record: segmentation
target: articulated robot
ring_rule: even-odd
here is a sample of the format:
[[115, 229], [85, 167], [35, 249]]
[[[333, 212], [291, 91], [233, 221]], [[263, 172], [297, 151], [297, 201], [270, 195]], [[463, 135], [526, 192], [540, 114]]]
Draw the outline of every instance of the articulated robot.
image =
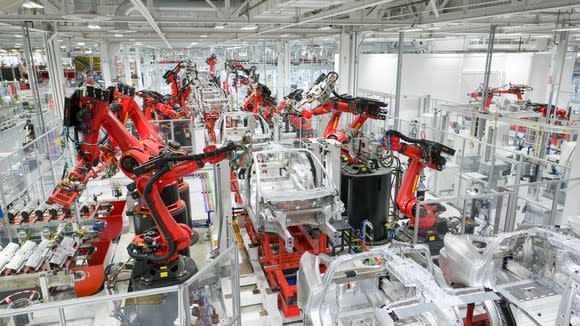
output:
[[216, 76], [216, 65], [219, 63], [215, 54], [211, 54], [206, 60], [206, 62], [208, 65], [208, 76], [209, 80], [214, 82], [219, 88], [219, 83]]
[[335, 96], [323, 104], [308, 112], [308, 110], [303, 110], [303, 115], [307, 117], [313, 115], [321, 115], [331, 113], [333, 114], [327, 125], [323, 134], [323, 138], [328, 139], [335, 139], [342, 143], [346, 143], [348, 139], [346, 134], [337, 132], [337, 129], [342, 113], [351, 113], [356, 115], [355, 119], [349, 124], [348, 129], [357, 131], [361, 129], [364, 123], [367, 119], [386, 120], [386, 108], [387, 104], [371, 99], [359, 97], [341, 96], [335, 93]]
[[[486, 111], [490, 106], [494, 96], [499, 95], [506, 94], [510, 94], [515, 95], [518, 101], [523, 101], [523, 96], [527, 90], [532, 92], [533, 88], [527, 85], [519, 84], [510, 84], [495, 88], [491, 88], [487, 90], [485, 106]], [[483, 90], [481, 86], [477, 90], [469, 94], [470, 98], [474, 100], [478, 101], [482, 98], [483, 94]]]
[[188, 77], [184, 79], [181, 86], [179, 85], [178, 74], [184, 69], [189, 69], [190, 64], [186, 61], [181, 61], [172, 69], [167, 71], [163, 76], [166, 83], [171, 86], [171, 95], [163, 95], [157, 92], [145, 90], [136, 93], [143, 98], [143, 109], [146, 115], [147, 119], [151, 120], [160, 118], [165, 119], [179, 119], [188, 118], [191, 114], [188, 102], [189, 97], [192, 91], [191, 85], [196, 78]]
[[565, 109], [557, 108], [553, 105], [551, 105], [551, 109], [548, 111], [548, 104], [542, 103], [534, 103], [530, 102], [525, 104], [527, 108], [535, 112], [539, 112], [545, 118], [549, 113], [549, 117], [553, 119], [566, 119], [569, 115], [569, 110]]
[[[121, 92], [115, 92], [88, 87], [85, 96], [81, 90], [77, 90], [71, 99], [67, 99], [65, 110], [65, 126], [74, 128], [78, 146], [77, 168], [72, 172], [80, 175], [79, 181], [86, 181], [83, 173], [98, 164], [100, 153], [98, 145], [100, 129], [104, 129], [111, 140], [120, 150], [119, 166], [122, 172], [134, 181], [128, 188], [138, 203], [136, 209], [140, 214], [150, 216], [154, 224], [151, 228], [135, 236], [128, 248], [129, 255], [137, 261], [132, 276], [134, 290], [169, 285], [179, 283], [190, 277], [197, 269], [190, 257], [179, 254], [189, 248], [193, 234], [190, 226], [182, 223], [187, 221], [187, 212], [186, 203], [180, 198], [179, 185], [182, 181], [182, 177], [199, 169], [206, 163], [216, 163], [226, 158], [226, 154], [234, 150], [235, 145], [228, 145], [220, 149], [210, 146], [205, 149], [203, 154], [187, 155], [179, 150], [174, 144], [166, 144], [161, 141], [153, 127], [138, 108], [132, 97]], [[70, 207], [81, 191], [58, 186], [49, 202]], [[123, 115], [131, 118], [138, 131], [140, 139], [135, 138], [125, 127], [118, 117]]]
[[[271, 90], [266, 85], [259, 83], [259, 74], [256, 73], [256, 67], [245, 68], [241, 63], [233, 61], [229, 61], [227, 65], [228, 70], [236, 75], [234, 85], [237, 90], [237, 82], [239, 81], [240, 85], [248, 85], [248, 94], [241, 106], [241, 110], [254, 113], [259, 113], [267, 121], [272, 125], [272, 118], [274, 113], [277, 113], [276, 101], [271, 95]], [[240, 76], [237, 72], [242, 72], [246, 76]]]
[[185, 116], [185, 112], [181, 108], [180, 106], [173, 106], [169, 103], [173, 102], [172, 96], [168, 95], [163, 95], [159, 93], [154, 91], [143, 90], [136, 93], [136, 95], [143, 98], [143, 106], [146, 118], [149, 120], [154, 120], [177, 119]]
[[307, 109], [302, 109], [300, 113], [294, 116], [289, 112], [290, 119], [298, 119], [302, 117], [309, 119], [314, 115], [333, 114], [327, 125], [323, 134], [323, 139], [335, 139], [342, 143], [347, 142], [347, 134], [337, 132], [338, 126], [342, 113], [353, 113], [356, 117], [353, 122], [349, 124], [348, 128], [352, 130], [360, 130], [366, 120], [371, 119], [382, 120], [386, 119], [387, 110], [386, 109], [387, 104], [372, 99], [339, 95], [333, 90], [338, 77], [337, 72], [331, 72], [327, 74], [321, 74], [318, 79], [314, 82], [313, 86], [304, 96], [300, 90], [293, 94], [293, 101], [287, 100], [285, 104], [287, 111], [291, 110], [300, 112], [300, 108], [304, 105], [316, 101], [321, 104], [311, 110]]
[[[391, 152], [398, 152], [406, 156], [410, 159], [410, 163], [402, 181], [396, 200], [398, 208], [402, 214], [410, 219], [411, 225], [420, 229], [430, 229], [434, 227], [437, 221], [437, 218], [442, 209], [441, 205], [433, 204], [429, 204], [421, 205], [418, 213], [416, 208], [418, 200], [416, 194], [416, 189], [419, 177], [424, 167], [440, 171], [445, 167], [446, 161], [442, 154], [454, 155], [456, 150], [442, 144], [422, 139], [414, 139], [407, 137], [399, 132], [394, 130], [388, 130], [385, 135], [383, 146]], [[419, 224], [415, 223], [419, 217]]]

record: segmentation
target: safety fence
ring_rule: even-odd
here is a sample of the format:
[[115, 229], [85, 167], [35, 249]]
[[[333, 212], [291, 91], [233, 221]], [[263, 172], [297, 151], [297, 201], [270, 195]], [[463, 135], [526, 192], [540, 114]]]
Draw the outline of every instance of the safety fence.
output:
[[45, 324], [66, 326], [71, 324], [94, 325], [174, 325], [189, 326], [194, 324], [201, 325], [241, 325], [239, 288], [240, 283], [238, 247], [230, 225], [228, 228], [229, 246], [220, 251], [220, 255], [182, 284], [127, 293], [79, 298], [55, 302], [36, 303], [22, 308], [11, 307], [0, 311], [0, 325], [25, 325], [40, 319]]
[[64, 169], [65, 161], [65, 152], [61, 136], [62, 132], [62, 127], [54, 127], [47, 132], [39, 136], [34, 140], [21, 148], [0, 158], [0, 204], [5, 211], [8, 205], [19, 202], [25, 205], [31, 205], [35, 207], [39, 203], [43, 203], [53, 191], [60, 179]]

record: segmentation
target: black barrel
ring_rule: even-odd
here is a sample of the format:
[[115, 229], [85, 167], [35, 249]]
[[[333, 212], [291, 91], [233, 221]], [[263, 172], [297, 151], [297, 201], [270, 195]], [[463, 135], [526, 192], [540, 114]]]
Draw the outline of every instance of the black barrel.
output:
[[353, 169], [346, 166], [342, 169], [341, 173], [344, 178], [341, 187], [345, 187], [347, 191], [345, 204], [349, 223], [353, 228], [361, 230], [362, 221], [366, 220], [373, 225], [373, 232], [372, 236], [374, 241], [381, 241], [387, 239], [387, 231], [385, 225], [387, 221], [389, 205], [389, 197], [391, 190], [391, 170], [382, 168], [372, 173], [362, 173], [357, 168]]
[[181, 181], [179, 185], [179, 197], [184, 201], [186, 208], [187, 206], [186, 212], [187, 210], [188, 217], [187, 222], [188, 220], [187, 226], [191, 226], [192, 217], [191, 202], [190, 196], [189, 185], [186, 181]]

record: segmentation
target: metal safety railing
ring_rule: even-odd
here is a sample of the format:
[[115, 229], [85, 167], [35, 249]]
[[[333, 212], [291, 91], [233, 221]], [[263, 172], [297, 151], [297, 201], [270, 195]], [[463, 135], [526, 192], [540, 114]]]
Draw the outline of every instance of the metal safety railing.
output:
[[[194, 318], [198, 319], [198, 325], [241, 325], [240, 298], [239, 290], [240, 284], [239, 255], [238, 246], [231, 225], [228, 225], [227, 234], [230, 240], [226, 242], [229, 246], [220, 251], [220, 255], [183, 283], [178, 285], [119, 294], [78, 298], [54, 302], [38, 303], [22, 308], [11, 308], [0, 310], [0, 325], [6, 325], [16, 320], [23, 321], [27, 324], [33, 321], [37, 316], [45, 322], [65, 326], [74, 322], [81, 322], [88, 325], [125, 325], [145, 316], [152, 318], [163, 318], [165, 325], [175, 325], [188, 326], [192, 324]], [[156, 322], [152, 319], [141, 322], [144, 325], [152, 325]]]

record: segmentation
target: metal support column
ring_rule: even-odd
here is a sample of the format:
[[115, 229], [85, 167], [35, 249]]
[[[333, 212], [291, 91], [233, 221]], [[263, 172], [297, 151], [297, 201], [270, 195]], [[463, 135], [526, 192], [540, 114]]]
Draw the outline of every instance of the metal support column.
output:
[[399, 34], [398, 49], [397, 68], [396, 87], [394, 117], [395, 121], [394, 122], [394, 126], [395, 130], [399, 130], [399, 126], [400, 124], [399, 120], [400, 114], [400, 103], [402, 80], [403, 54], [404, 32], [400, 30]]
[[100, 60], [101, 70], [101, 75], [104, 81], [107, 86], [112, 84], [112, 72], [111, 65], [112, 67], [111, 54], [111, 44], [105, 41], [101, 42], [101, 48], [102, 48]]
[[[569, 31], [560, 31], [558, 37], [558, 43], [554, 57], [552, 69], [552, 82], [549, 95], [548, 102], [548, 108], [551, 105], [557, 106], [560, 91], [560, 87], [565, 61], [569, 38]], [[549, 123], [551, 119], [549, 114], [550, 110], [549, 108], [544, 119], [545, 122]]]
[[29, 28], [32, 27], [32, 22], [26, 20], [23, 27], [24, 39], [24, 47], [25, 59], [28, 70], [28, 76], [31, 89], [33, 97], [34, 105], [36, 107], [40, 124], [40, 134], [44, 134], [46, 131], [43, 113], [42, 110], [42, 105], [40, 97], [40, 92], [38, 86], [38, 82], [37, 77], [35, 71], [35, 65], [33, 56], [31, 43], [30, 36], [30, 32]]
[[139, 89], [143, 89], [143, 78], [141, 70], [141, 63], [140, 50], [139, 48], [135, 48], [135, 54], [136, 58], [135, 59], [137, 80], [136, 83], [136, 88]]
[[[550, 123], [550, 116], [552, 104], [556, 108], [558, 103], [558, 99], [560, 91], [560, 83], [561, 83], [569, 37], [569, 31], [560, 31], [558, 37], [558, 44], [554, 56], [552, 66], [552, 83], [549, 94], [547, 111], [543, 121], [546, 123]], [[543, 131], [539, 150], [539, 158], [544, 159], [551, 134]], [[540, 181], [544, 169], [542, 165], [540, 165], [537, 170], [536, 180]], [[535, 193], [537, 199], [539, 197], [540, 187], [538, 186]], [[565, 24], [561, 25], [565, 27]]]
[[338, 92], [342, 94], [346, 93], [349, 94], [354, 94], [355, 66], [355, 55], [357, 51], [356, 41], [357, 37], [357, 33], [349, 32], [344, 26], [340, 35], [339, 46], [339, 53], [338, 72], [340, 77], [338, 80]]
[[289, 84], [290, 86], [291, 60], [290, 43], [287, 41], [279, 41], [278, 44], [278, 55], [277, 59], [278, 75], [277, 87], [276, 92], [278, 101], [281, 101], [290, 91]]
[[[480, 109], [480, 112], [484, 112], [486, 104], [487, 93], [489, 86], [489, 82], [490, 78], [494, 44], [496, 29], [496, 25], [491, 25], [488, 38], [488, 46], [486, 56], [486, 60], [484, 74], [484, 78], [482, 90], [482, 101]], [[483, 137], [485, 126], [485, 121], [482, 121], [480, 117], [479, 120], [476, 136], [480, 141]]]
[[216, 207], [215, 214], [216, 212], [217, 223], [214, 223], [214, 227], [217, 227], [218, 233], [218, 247], [221, 251], [227, 249], [230, 245], [231, 239], [228, 238], [228, 233], [227, 231], [228, 223], [231, 223], [232, 219], [231, 187], [230, 176], [229, 160], [224, 160], [214, 165], [215, 196], [216, 200]]
[[62, 119], [64, 107], [65, 89], [64, 79], [63, 81], [64, 74], [59, 46], [56, 41], [57, 33], [46, 33], [44, 36], [45, 45], [47, 60], [47, 66], [49, 73], [49, 82], [56, 112], [60, 122]]
[[123, 56], [124, 74], [125, 84], [130, 85], [132, 85], [131, 73], [129, 52], [130, 48], [128, 44], [123, 44]]

